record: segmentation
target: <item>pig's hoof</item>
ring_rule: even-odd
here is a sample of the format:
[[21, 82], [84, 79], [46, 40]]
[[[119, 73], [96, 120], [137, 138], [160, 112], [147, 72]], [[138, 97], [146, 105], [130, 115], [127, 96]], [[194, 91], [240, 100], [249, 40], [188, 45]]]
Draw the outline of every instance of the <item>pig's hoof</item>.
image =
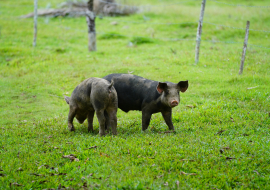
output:
[[91, 133], [95, 132], [91, 129], [90, 130], [88, 129], [89, 134], [90, 133]]
[[71, 132], [75, 132], [75, 128], [74, 127], [69, 129]]
[[171, 129], [170, 132], [172, 133], [176, 133], [175, 129]]
[[73, 125], [72, 126], [68, 126], [69, 130], [71, 131], [75, 131], [75, 129]]

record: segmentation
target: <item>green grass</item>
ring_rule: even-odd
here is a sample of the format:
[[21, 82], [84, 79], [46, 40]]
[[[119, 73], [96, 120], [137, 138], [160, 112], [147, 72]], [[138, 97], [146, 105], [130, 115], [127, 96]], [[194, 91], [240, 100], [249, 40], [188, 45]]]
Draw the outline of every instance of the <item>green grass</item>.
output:
[[[2, 0], [0, 10], [0, 114], [0, 189], [16, 189], [16, 184], [21, 184], [21, 189], [48, 189], [63, 186], [80, 190], [85, 183], [89, 189], [256, 189], [270, 189], [270, 147], [269, 142], [270, 120], [270, 65], [270, 50], [253, 46], [248, 46], [243, 75], [238, 74], [245, 31], [216, 26], [204, 22], [199, 65], [194, 65], [195, 41], [201, 1], [192, 1], [182, 4], [166, 6], [167, 2], [154, 0], [136, 1], [136, 5], [161, 5], [128, 17], [96, 18], [97, 40], [97, 52], [87, 52], [87, 27], [85, 18], [38, 18], [38, 29], [37, 48], [32, 48], [33, 32], [33, 19], [20, 19], [18, 16], [32, 12], [34, 2], [23, 0], [14, 5], [9, 0]], [[93, 134], [87, 132], [87, 122], [81, 125], [75, 121], [76, 133], [70, 133], [67, 128], [68, 106], [63, 99], [63, 95], [69, 95], [80, 82], [89, 77], [102, 77], [111, 73], [129, 73], [155, 80], [177, 82], [181, 80], [189, 80], [189, 89], [181, 95], [180, 105], [173, 109], [173, 121], [177, 133], [164, 133], [168, 129], [160, 113], [153, 115], [149, 128], [145, 133], [141, 133], [141, 112], [134, 111], [127, 114], [119, 110], [117, 115], [118, 119], [118, 136], [109, 134], [101, 139], [98, 134], [98, 123], [95, 116]], [[217, 24], [244, 28], [247, 20], [251, 22], [250, 29], [270, 31], [269, 9], [265, 8], [234, 7], [207, 1], [204, 21]], [[249, 43], [269, 47], [269, 33], [264, 32], [250, 31]], [[235, 0], [230, 3], [257, 6], [269, 6], [266, 0], [251, 1]], [[72, 162], [62, 156], [73, 154], [80, 160]], [[240, 42], [232, 44], [213, 43], [212, 40]], [[56, 7], [63, 0], [51, 0], [51, 6]], [[171, 41], [163, 40], [181, 38], [192, 40]], [[40, 1], [39, 7], [46, 7], [48, 2]], [[169, 4], [179, 2], [175, 0]], [[111, 25], [112, 21], [118, 24]], [[97, 148], [86, 149], [93, 146]], [[135, 46], [130, 46], [131, 41]]]

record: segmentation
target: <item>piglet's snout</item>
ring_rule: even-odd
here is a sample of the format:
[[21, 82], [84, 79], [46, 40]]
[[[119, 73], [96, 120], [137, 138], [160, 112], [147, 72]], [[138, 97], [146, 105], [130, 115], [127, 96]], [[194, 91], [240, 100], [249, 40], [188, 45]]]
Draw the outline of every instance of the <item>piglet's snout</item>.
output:
[[174, 100], [172, 101], [171, 102], [171, 106], [174, 107], [178, 105], [180, 103], [178, 101]]

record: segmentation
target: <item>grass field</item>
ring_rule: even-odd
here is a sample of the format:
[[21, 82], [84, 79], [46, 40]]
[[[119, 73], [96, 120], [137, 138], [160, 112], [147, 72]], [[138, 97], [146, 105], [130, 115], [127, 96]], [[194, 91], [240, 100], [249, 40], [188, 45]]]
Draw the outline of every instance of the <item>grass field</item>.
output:
[[[231, 4], [240, 4], [248, 6], [232, 6], [208, 0], [206, 4], [199, 65], [194, 65], [196, 30], [200, 12], [201, 1], [192, 1], [177, 4], [177, 0], [172, 1], [142, 0], [136, 1], [135, 5], [157, 5], [129, 17], [105, 17], [96, 19], [97, 39], [97, 51], [89, 53], [87, 49], [87, 27], [85, 18], [62, 18], [38, 18], [38, 30], [37, 47], [32, 48], [33, 32], [33, 20], [18, 17], [33, 11], [33, 2], [25, 0], [14, 2], [2, 0], [0, 4], [0, 132], [0, 189], [44, 189], [66, 187], [77, 189], [243, 189], [270, 189], [270, 144], [269, 140], [270, 122], [270, 49], [251, 45], [257, 45], [269, 48], [270, 28], [269, 8], [260, 6], [269, 6], [269, 0], [240, 0], [222, 1]], [[87, 122], [81, 125], [75, 121], [76, 133], [70, 133], [67, 128], [67, 116], [69, 109], [62, 96], [70, 95], [75, 87], [83, 80], [90, 77], [102, 77], [111, 73], [127, 73], [129, 72], [152, 80], [178, 82], [182, 80], [189, 80], [189, 88], [185, 93], [181, 93], [181, 102], [173, 111], [173, 122], [176, 129], [176, 133], [164, 133], [168, 129], [160, 113], [153, 116], [147, 132], [141, 132], [141, 112], [134, 111], [127, 114], [119, 110], [117, 115], [118, 119], [117, 136], [109, 134], [102, 138], [98, 134], [98, 124], [96, 116], [94, 122], [95, 133], [87, 133]], [[249, 42], [243, 74], [238, 76], [245, 30], [232, 29], [224, 26], [244, 28], [247, 20], [251, 22], [250, 29], [265, 31], [250, 31]], [[51, 0], [50, 5], [55, 9], [63, 0]], [[71, 154], [78, 158], [73, 161], [62, 156]], [[49, 2], [39, 1], [39, 8], [45, 8]], [[171, 42], [169, 39], [187, 39]], [[168, 25], [156, 23], [182, 23]], [[225, 41], [229, 43], [217, 43], [213, 41]]]

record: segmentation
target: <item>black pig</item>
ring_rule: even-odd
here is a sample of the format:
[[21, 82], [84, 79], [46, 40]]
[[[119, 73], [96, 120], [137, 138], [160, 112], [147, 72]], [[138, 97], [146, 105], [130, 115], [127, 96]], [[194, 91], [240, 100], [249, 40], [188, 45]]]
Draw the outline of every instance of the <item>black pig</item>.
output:
[[[117, 117], [116, 117], [118, 105], [117, 93], [113, 85], [113, 81], [110, 83], [106, 80], [99, 78], [90, 78], [85, 80], [75, 88], [70, 97], [65, 96], [65, 101], [69, 104], [70, 108], [68, 118], [68, 127], [70, 131], [75, 131], [73, 123], [74, 116], [78, 121], [81, 125], [87, 117], [88, 121], [88, 131], [91, 132], [93, 131], [93, 119], [95, 111], [99, 122], [99, 132], [100, 136], [105, 135], [105, 121], [108, 128], [112, 127], [112, 132], [115, 136], [117, 133], [116, 126], [117, 128]], [[106, 117], [105, 119], [104, 112], [106, 110]]]
[[138, 110], [142, 111], [142, 129], [143, 131], [147, 129], [149, 125], [152, 114], [156, 113], [161, 112], [164, 119], [170, 130], [175, 130], [172, 121], [172, 108], [178, 105], [180, 101], [179, 91], [184, 92], [188, 89], [188, 81], [181, 81], [177, 84], [169, 82], [161, 82], [150, 80], [135, 75], [127, 74], [111, 74], [104, 77], [103, 78], [109, 81], [114, 81], [114, 86], [117, 92], [118, 98], [118, 107], [122, 110], [126, 112], [133, 110]]

